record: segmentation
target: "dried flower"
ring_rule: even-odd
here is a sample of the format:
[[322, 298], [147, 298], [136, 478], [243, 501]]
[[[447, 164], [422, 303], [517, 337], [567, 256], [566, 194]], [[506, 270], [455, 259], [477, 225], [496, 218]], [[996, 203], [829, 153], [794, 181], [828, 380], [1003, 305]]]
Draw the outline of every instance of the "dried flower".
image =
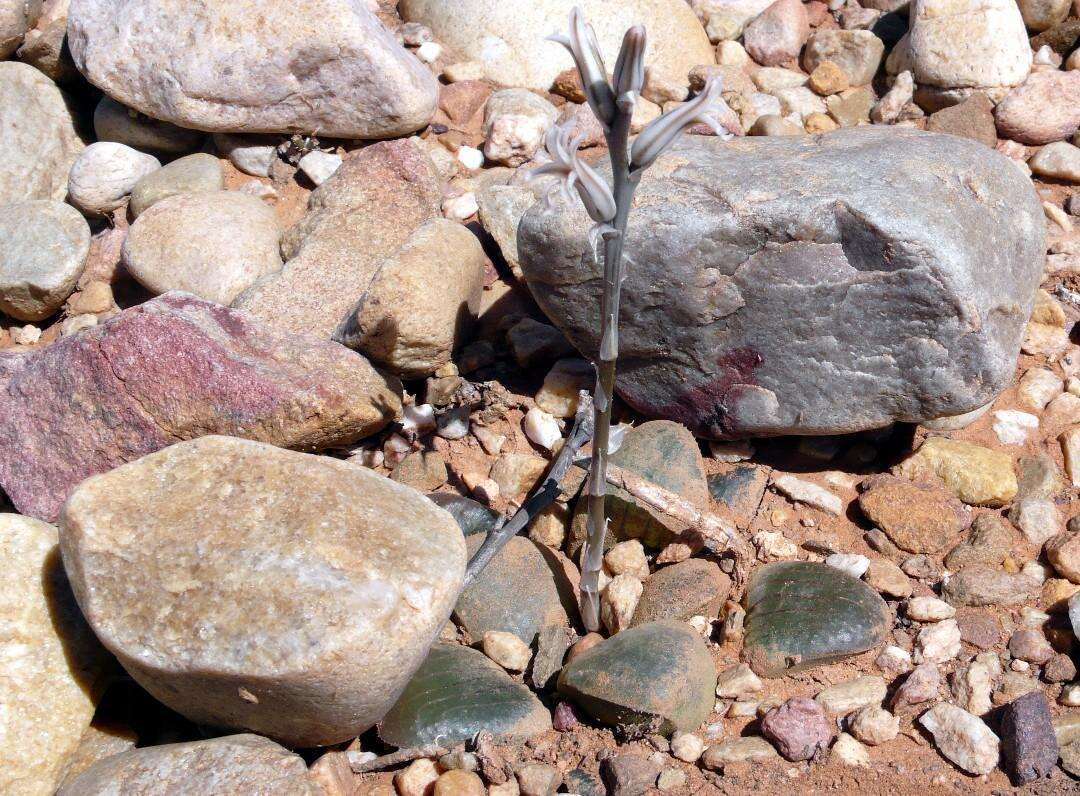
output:
[[599, 224], [609, 223], [616, 215], [616, 203], [608, 185], [594, 170], [578, 158], [577, 151], [582, 136], [571, 137], [572, 131], [568, 123], [561, 127], [555, 126], [548, 131], [545, 146], [551, 161], [534, 168], [529, 175], [530, 180], [546, 175], [555, 175], [561, 180], [546, 197], [549, 203], [553, 194], [557, 192], [568, 198], [572, 187], [576, 189], [590, 217]]
[[720, 96], [722, 83], [718, 76], [709, 79], [704, 90], [700, 94], [676, 108], [662, 115], [648, 124], [634, 142], [631, 148], [631, 166], [635, 169], [642, 169], [652, 164], [660, 154], [670, 147], [676, 138], [689, 127], [699, 123], [707, 124], [717, 136], [730, 137], [729, 133], [724, 130], [715, 116], [716, 111], [725, 104]]
[[578, 8], [574, 6], [570, 15], [570, 34], [558, 34], [551, 36], [549, 40], [563, 45], [571, 54], [582, 81], [585, 95], [594, 112], [603, 125], [610, 127], [616, 115], [615, 95], [609, 82], [594, 30], [591, 25], [585, 22]]
[[645, 76], [645, 66], [646, 32], [644, 27], [636, 26], [626, 31], [613, 75], [613, 87], [617, 102], [622, 110], [629, 107], [632, 113], [634, 104], [644, 84]]

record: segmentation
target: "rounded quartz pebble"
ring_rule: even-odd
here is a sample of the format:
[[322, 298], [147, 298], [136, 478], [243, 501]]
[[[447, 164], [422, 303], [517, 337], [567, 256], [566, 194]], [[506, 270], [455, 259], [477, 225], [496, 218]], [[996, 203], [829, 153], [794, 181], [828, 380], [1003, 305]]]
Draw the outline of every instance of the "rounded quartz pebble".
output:
[[75, 161], [69, 174], [68, 185], [68, 196], [73, 205], [89, 215], [107, 214], [121, 206], [139, 180], [162, 167], [157, 158], [116, 142], [99, 141], [87, 147]]
[[21, 321], [40, 321], [52, 315], [72, 293], [83, 270], [89, 253], [91, 234], [87, 222], [77, 210], [65, 204], [48, 200], [40, 200], [0, 205], [0, 289], [0, 312]]
[[459, 594], [467, 555], [462, 532], [452, 516], [415, 490], [348, 463], [230, 437], [208, 436], [177, 444], [82, 482], [66, 503], [60, 522], [61, 552], [77, 601], [97, 636], [139, 684], [160, 701], [198, 723], [251, 730], [292, 746], [328, 745], [356, 737], [381, 719], [424, 659]]
[[173, 290], [181, 290], [227, 306], [245, 289], [262, 277], [280, 270], [282, 266], [279, 247], [280, 232], [273, 209], [255, 197], [233, 191], [212, 191], [174, 195], [157, 202], [139, 216], [130, 229], [122, 249], [122, 259], [129, 272], [143, 286], [157, 294]]
[[104, 796], [123, 793], [177, 793], [230, 794], [234, 796], [253, 796], [276, 793], [298, 796], [313, 796], [321, 792], [309, 776], [304, 759], [270, 740], [251, 734], [239, 734], [209, 740], [161, 745], [134, 749], [99, 760], [60, 788], [56, 796]]

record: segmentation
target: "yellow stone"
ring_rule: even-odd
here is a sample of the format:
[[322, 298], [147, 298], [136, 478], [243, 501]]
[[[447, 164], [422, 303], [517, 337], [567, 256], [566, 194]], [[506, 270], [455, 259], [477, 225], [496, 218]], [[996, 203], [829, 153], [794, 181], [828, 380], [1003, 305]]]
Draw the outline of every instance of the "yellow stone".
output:
[[931, 437], [913, 454], [892, 469], [895, 474], [914, 480], [919, 480], [934, 476], [941, 478], [949, 490], [965, 503], [975, 506], [999, 507], [1008, 503], [1017, 493], [1018, 485], [1011, 458], [1007, 454], [968, 442], [939, 437]]

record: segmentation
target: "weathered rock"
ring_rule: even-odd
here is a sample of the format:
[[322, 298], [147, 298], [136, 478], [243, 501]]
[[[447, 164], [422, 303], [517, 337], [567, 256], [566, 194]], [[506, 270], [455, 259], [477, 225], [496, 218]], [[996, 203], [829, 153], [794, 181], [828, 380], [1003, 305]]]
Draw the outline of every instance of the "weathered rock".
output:
[[970, 505], [997, 507], [1007, 504], [1018, 492], [1018, 484], [1009, 454], [964, 441], [940, 437], [929, 437], [917, 451], [892, 469], [895, 474], [914, 480], [937, 477], [962, 501]]
[[99, 141], [88, 146], [78, 156], [72, 166], [68, 181], [68, 199], [87, 215], [105, 215], [120, 207], [140, 179], [161, 168], [160, 162], [154, 157], [122, 144]]
[[299, 796], [314, 796], [321, 792], [309, 776], [306, 764], [302, 758], [270, 740], [251, 734], [241, 734], [207, 740], [134, 749], [98, 762], [61, 788], [56, 796], [104, 796], [121, 793], [229, 793], [238, 796], [255, 796], [272, 793], [287, 793]]
[[1009, 523], [999, 516], [992, 514], [980, 514], [973, 522], [968, 537], [949, 552], [944, 559], [945, 567], [954, 571], [962, 569], [967, 566], [980, 564], [999, 565], [1009, 553], [1016, 541], [1016, 535]]
[[748, 586], [745, 657], [757, 674], [771, 677], [844, 658], [870, 649], [882, 641], [891, 621], [889, 611], [882, 598], [864, 583], [824, 564], [801, 562], [777, 562], [757, 569]]
[[749, 761], [761, 761], [777, 759], [778, 755], [775, 749], [769, 742], [758, 736], [748, 736], [730, 739], [708, 747], [702, 757], [702, 764], [707, 768], [714, 770], [722, 770], [728, 764]]
[[994, 106], [985, 93], [979, 92], [957, 105], [934, 112], [927, 120], [927, 130], [971, 139], [995, 148], [997, 142], [997, 132], [993, 114]]
[[137, 217], [154, 204], [162, 200], [178, 194], [193, 193], [219, 192], [224, 190], [224, 179], [220, 160], [212, 155], [205, 153], [196, 153], [173, 161], [160, 169], [140, 179], [131, 192], [129, 207], [132, 217]]
[[[836, 132], [821, 140], [753, 139], [722, 143], [696, 136], [679, 144], [645, 175], [637, 194], [639, 211], [631, 217], [627, 249], [637, 254], [626, 283], [618, 391], [638, 411], [678, 420], [700, 435], [722, 438], [794, 433], [836, 433], [962, 413], [986, 403], [1011, 380], [1027, 312], [1042, 265], [1042, 210], [1025, 176], [971, 141], [913, 131], [867, 129]], [[554, 214], [537, 205], [526, 214], [518, 231], [523, 270], [540, 306], [582, 351], [596, 350], [599, 272], [585, 252], [588, 221], [578, 204], [557, 203]], [[942, 170], [962, 170], [988, 202], [932, 176]], [[813, 199], [787, 191], [792, 181], [814, 185]], [[789, 241], [791, 228], [813, 229], [813, 240]], [[1001, 242], [1002, 228], [1018, 230], [1011, 244]]]
[[1055, 536], [1045, 543], [1044, 550], [1047, 558], [1059, 574], [1063, 577], [1074, 583], [1080, 584], [1080, 533], [1066, 532]]
[[41, 14], [42, 8], [42, 0], [4, 0], [0, 5], [0, 58], [7, 58], [17, 49], [22, 42], [24, 36], [34, 25]]
[[251, 176], [269, 177], [274, 163], [277, 159], [277, 143], [279, 139], [274, 136], [215, 133], [212, 137], [215, 147], [220, 155], [226, 158], [240, 171]]
[[1025, 784], [1049, 775], [1055, 766], [1058, 756], [1058, 748], [1047, 699], [1040, 691], [1033, 691], [1022, 696], [1005, 706], [1002, 712], [1000, 734], [1002, 755], [1006, 769], [1016, 783]]
[[601, 775], [606, 786], [606, 792], [612, 796], [643, 796], [655, 786], [661, 771], [661, 765], [656, 761], [639, 754], [624, 753], [611, 755], [601, 762]]
[[1002, 569], [988, 566], [972, 565], [965, 568], [951, 577], [942, 589], [942, 595], [953, 606], [1017, 605], [1022, 603], [1040, 586], [1021, 575], [1014, 575]]
[[1057, 70], [1046, 70], [1032, 73], [1023, 84], [1012, 90], [996, 108], [995, 113], [997, 128], [1001, 136], [1026, 144], [1039, 145], [1065, 140], [1074, 134], [1080, 124], [1080, 70], [1061, 71]]
[[273, 208], [255, 197], [232, 191], [185, 193], [164, 199], [139, 216], [130, 228], [122, 248], [122, 260], [129, 273], [155, 295], [173, 290], [188, 292], [208, 301], [227, 305], [259, 278], [279, 271], [282, 266], [278, 245], [280, 234]]
[[329, 338], [371, 284], [382, 264], [400, 250], [419, 225], [439, 215], [440, 181], [430, 157], [419, 145], [407, 139], [374, 144], [345, 159], [338, 171], [309, 196], [307, 214], [282, 237], [282, 256], [288, 261], [280, 271], [261, 280], [236, 298], [234, 304], [280, 329]]
[[73, 117], [66, 104], [64, 96], [50, 79], [31, 66], [15, 62], [0, 62], [0, 149], [5, 155], [0, 161], [0, 203], [39, 199], [63, 200], [66, 196], [69, 170], [84, 146], [76, 133]]
[[381, 429], [401, 411], [399, 385], [374, 371], [363, 358], [338, 345], [275, 333], [245, 315], [183, 294], [169, 294], [126, 311], [109, 322], [27, 355], [0, 355], [0, 484], [20, 512], [48, 520], [54, 519], [71, 490], [87, 476], [106, 471], [175, 442], [210, 433], [222, 433], [305, 449], [347, 444]]
[[941, 687], [942, 682], [940, 670], [936, 664], [929, 662], [925, 662], [915, 667], [900, 686], [894, 693], [890, 703], [894, 710], [909, 705], [920, 704], [936, 697]]
[[61, 549], [77, 600], [97, 636], [151, 695], [194, 721], [217, 726], [247, 728], [301, 747], [334, 743], [364, 732], [384, 715], [421, 662], [451, 610], [464, 574], [465, 547], [454, 519], [416, 492], [355, 465], [228, 437], [213, 436], [181, 443], [82, 482], [66, 503], [61, 518]]
[[537, 200], [536, 194], [527, 187], [515, 185], [491, 185], [477, 192], [479, 211], [478, 217], [482, 226], [495, 240], [508, 265], [515, 274], [521, 274], [518, 252], [517, 230], [522, 216]]
[[1032, 64], [1032, 55], [1022, 17], [1014, 0], [913, 0], [910, 12], [909, 55], [915, 79], [919, 84], [941, 88], [997, 88], [1017, 85], [1025, 79]]
[[999, 753], [999, 739], [979, 718], [953, 705], [944, 703], [935, 706], [919, 717], [919, 723], [931, 733], [940, 752], [959, 767], [972, 774], [987, 774], [997, 766]]
[[84, 218], [71, 206], [49, 200], [36, 200], [0, 205], [0, 274], [0, 312], [20, 321], [40, 321], [52, 315], [72, 293], [85, 265], [90, 247], [90, 229]]
[[644, 589], [633, 617], [632, 625], [663, 619], [686, 620], [695, 615], [715, 619], [727, 598], [731, 588], [731, 580], [715, 563], [707, 560], [692, 558], [661, 569], [644, 580]]
[[1037, 32], [1044, 31], [1061, 23], [1068, 17], [1071, 4], [1070, 0], [1018, 0], [1018, 5], [1025, 23], [1030, 30]]
[[463, 535], [468, 536], [475, 534], [486, 534], [493, 530], [501, 515], [489, 508], [471, 499], [450, 492], [432, 493], [429, 497], [433, 502], [451, 514], [457, 522], [462, 531]]
[[117, 101], [157, 119], [198, 130], [228, 132], [293, 132], [354, 139], [401, 136], [425, 126], [435, 111], [437, 88], [430, 71], [401, 47], [367, 7], [342, 0], [267, 0], [257, 3], [217, 3], [195, 8], [175, 0], [72, 0], [68, 21], [68, 42], [78, 70]]
[[8, 0], [7, 5], [32, 9], [36, 5], [40, 6], [41, 14], [34, 26], [27, 30], [15, 55], [21, 61], [35, 67], [59, 85], [69, 85], [78, 81], [78, 75], [66, 46], [66, 19], [69, 0], [33, 0], [28, 3], [23, 0]]
[[853, 736], [863, 743], [871, 745], [878, 745], [889, 741], [896, 737], [899, 731], [899, 718], [878, 706], [867, 706], [856, 713], [849, 726]]
[[483, 286], [485, 255], [476, 237], [460, 224], [444, 219], [432, 219], [417, 229], [397, 252], [382, 264], [357, 304], [345, 317], [335, 334], [335, 339], [355, 349], [404, 378], [416, 378], [429, 375], [448, 362], [454, 349], [468, 332], [479, 311]]
[[884, 679], [874, 675], [866, 675], [828, 687], [819, 692], [814, 698], [826, 713], [845, 715], [861, 709], [881, 704], [885, 698], [887, 689]]
[[873, 32], [866, 30], [839, 30], [819, 29], [812, 34], [808, 40], [802, 56], [802, 63], [807, 72], [812, 72], [825, 62], [832, 62], [846, 74], [852, 86], [860, 86], [868, 84], [872, 81], [880, 65], [884, 52], [884, 44]]
[[[1029, 166], [1035, 174], [1045, 177], [1076, 183], [1080, 183], [1080, 148], [1064, 141], [1057, 141], [1041, 148], [1029, 162]], [[1080, 69], [1074, 73], [1080, 74]]]
[[524, 739], [552, 728], [550, 714], [526, 686], [511, 679], [509, 675], [480, 652], [454, 644], [437, 643], [380, 724], [379, 735], [386, 742], [401, 747], [432, 743], [449, 746], [471, 739], [482, 729], [497, 735]]
[[806, 9], [801, 0], [776, 0], [748, 24], [743, 32], [743, 41], [748, 54], [758, 63], [764, 66], [774, 66], [797, 58], [810, 32]]
[[452, 48], [461, 57], [482, 63], [485, 77], [496, 84], [548, 91], [559, 74], [574, 64], [564, 49], [544, 38], [567, 29], [570, 10], [576, 5], [593, 26], [605, 63], [614, 65], [624, 32], [633, 25], [645, 24], [651, 42], [646, 54], [647, 86], [670, 84], [682, 87], [684, 99], [689, 70], [698, 64], [714, 62], [713, 51], [699, 22], [683, 0], [630, 0], [614, 5], [601, 0], [541, 0], [524, 5], [509, 6], [499, 0], [403, 0], [398, 9], [405, 21], [420, 22], [430, 27], [436, 40]]
[[94, 131], [98, 141], [107, 141], [120, 143], [141, 151], [167, 156], [187, 153], [196, 149], [206, 136], [202, 131], [185, 129], [169, 123], [148, 117], [122, 105], [105, 94], [96, 106], [93, 117]]
[[[696, 505], [704, 506], [708, 500], [703, 461], [696, 442], [686, 428], [670, 421], [649, 421], [627, 432], [619, 449], [610, 459], [611, 463], [681, 496]], [[687, 527], [639, 502], [623, 489], [613, 487], [608, 489], [605, 504], [609, 524], [605, 540], [605, 548], [627, 538], [640, 539], [645, 546], [652, 548], [661, 547], [669, 542], [673, 535]], [[572, 558], [576, 556], [586, 536], [586, 501], [579, 501], [570, 532], [567, 551]]]
[[966, 528], [971, 518], [959, 501], [933, 485], [913, 483], [905, 479], [889, 476], [878, 476], [864, 482], [865, 491], [859, 497], [859, 507], [869, 519], [881, 528], [895, 545], [905, 551], [915, 553], [935, 553], [951, 541]]
[[563, 668], [558, 681], [559, 692], [572, 699], [601, 723], [618, 726], [634, 726], [667, 735], [676, 730], [693, 731], [707, 718], [713, 706], [717, 671], [700, 636], [684, 623], [666, 620], [647, 623], [625, 630], [576, 656]]
[[[554, 553], [524, 537], [518, 536], [511, 539], [457, 599], [453, 613], [474, 639], [480, 639], [486, 631], [512, 632], [525, 643], [531, 645], [540, 631], [547, 626], [565, 627], [569, 623], [568, 610], [574, 612], [573, 591]], [[483, 542], [481, 535], [473, 535], [466, 540], [469, 556], [473, 555]], [[514, 595], [529, 594], [529, 600], [517, 600]]]
[[756, 513], [768, 482], [768, 474], [767, 469], [753, 465], [735, 465], [726, 471], [708, 476], [707, 483], [712, 499], [728, 507], [734, 516], [736, 523], [741, 529], [748, 526]]
[[549, 101], [526, 89], [513, 88], [498, 90], [490, 96], [485, 105], [482, 132], [485, 138], [484, 155], [488, 161], [514, 167], [519, 166], [532, 159], [543, 142], [545, 134], [556, 121], [559, 112]]
[[761, 718], [761, 733], [775, 745], [780, 754], [790, 761], [807, 760], [828, 747], [834, 733], [822, 707], [815, 701], [806, 697], [793, 697], [779, 706], [771, 709]]
[[13, 514], [0, 514], [0, 542], [5, 552], [6, 575], [0, 588], [0, 665], [0, 735], [6, 740], [0, 750], [0, 790], [6, 793], [44, 796], [54, 792], [68, 757], [74, 752], [84, 731], [89, 726], [109, 672], [108, 657], [87, 626], [74, 601], [58, 553], [56, 528], [41, 521]]

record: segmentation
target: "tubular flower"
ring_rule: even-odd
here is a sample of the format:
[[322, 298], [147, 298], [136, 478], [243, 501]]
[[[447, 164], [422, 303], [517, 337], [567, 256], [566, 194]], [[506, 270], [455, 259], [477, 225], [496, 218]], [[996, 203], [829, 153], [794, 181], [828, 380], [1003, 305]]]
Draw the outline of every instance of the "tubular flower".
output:
[[570, 52], [582, 81], [585, 95], [594, 112], [603, 124], [609, 127], [614, 120], [616, 111], [615, 102], [615, 95], [609, 82], [593, 27], [585, 22], [578, 8], [574, 7], [570, 14], [570, 29], [568, 34], [559, 34], [549, 37], [551, 41], [561, 44]]
[[634, 103], [643, 86], [645, 78], [645, 66], [646, 32], [644, 26], [636, 26], [626, 31], [613, 75], [613, 85], [617, 103], [622, 107], [627, 107], [632, 111]]
[[642, 169], [652, 164], [660, 154], [666, 150], [680, 134], [693, 125], [703, 123], [709, 126], [718, 137], [730, 137], [715, 117], [715, 113], [723, 104], [721, 97], [721, 78], [713, 77], [708, 82], [704, 90], [694, 98], [664, 114], [648, 124], [632, 144], [630, 161], [632, 169]]
[[546, 175], [554, 175], [560, 178], [559, 184], [552, 189], [547, 198], [548, 203], [556, 191], [569, 198], [571, 188], [576, 188], [582, 202], [591, 218], [599, 224], [606, 224], [613, 220], [616, 214], [616, 204], [608, 184], [590, 167], [578, 159], [577, 150], [582, 136], [572, 138], [569, 125], [550, 128], [544, 145], [551, 161], [534, 168], [529, 175], [530, 180]]

